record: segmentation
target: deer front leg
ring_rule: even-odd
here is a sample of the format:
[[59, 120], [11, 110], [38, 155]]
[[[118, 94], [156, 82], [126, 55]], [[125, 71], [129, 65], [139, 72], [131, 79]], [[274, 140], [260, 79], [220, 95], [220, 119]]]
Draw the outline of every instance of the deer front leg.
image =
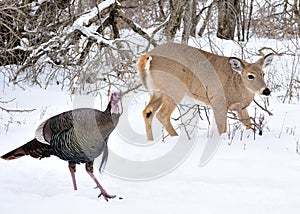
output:
[[154, 138], [153, 139], [152, 126], [152, 121], [155, 114], [161, 105], [162, 101], [162, 95], [158, 94], [152, 94], [151, 93], [149, 102], [143, 111], [144, 112], [142, 112], [145, 124], [147, 136], [147, 139], [152, 141]]
[[178, 136], [178, 134], [173, 127], [170, 121], [170, 117], [172, 113], [176, 107], [176, 103], [172, 100], [169, 98], [167, 98], [163, 100], [163, 102], [162, 106], [156, 116], [158, 120], [162, 123], [166, 130], [169, 134], [171, 136]]
[[238, 111], [237, 110], [238, 116], [240, 121], [245, 125], [246, 129], [252, 129], [252, 127], [250, 119], [248, 112], [246, 108], [244, 108], [242, 109]]

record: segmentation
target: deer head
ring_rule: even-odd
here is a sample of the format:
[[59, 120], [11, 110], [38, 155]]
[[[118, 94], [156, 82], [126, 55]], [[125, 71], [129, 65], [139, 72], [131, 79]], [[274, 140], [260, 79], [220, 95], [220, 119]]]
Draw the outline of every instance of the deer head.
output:
[[271, 92], [269, 88], [267, 88], [267, 87], [264, 80], [264, 73], [263, 68], [266, 67], [271, 64], [274, 55], [275, 54], [271, 53], [260, 59], [254, 63], [248, 63], [243, 60], [240, 59], [235, 57], [231, 57], [229, 58], [229, 62], [232, 68], [233, 69], [239, 73], [244, 84], [247, 89], [253, 93], [256, 93], [268, 96]]

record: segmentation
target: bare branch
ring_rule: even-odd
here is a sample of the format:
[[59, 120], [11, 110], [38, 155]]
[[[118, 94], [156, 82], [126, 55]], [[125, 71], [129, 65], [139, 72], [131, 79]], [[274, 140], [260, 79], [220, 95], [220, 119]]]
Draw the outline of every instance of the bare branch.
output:
[[254, 99], [253, 98], [254, 103], [264, 111], [268, 113], [270, 117], [271, 116], [274, 114], [270, 112], [267, 108], [262, 106]]
[[157, 46], [156, 42], [152, 40], [151, 41], [151, 37], [137, 25], [121, 11], [119, 10], [118, 9], [117, 15], [131, 27], [133, 31], [137, 33], [150, 42], [153, 46]]

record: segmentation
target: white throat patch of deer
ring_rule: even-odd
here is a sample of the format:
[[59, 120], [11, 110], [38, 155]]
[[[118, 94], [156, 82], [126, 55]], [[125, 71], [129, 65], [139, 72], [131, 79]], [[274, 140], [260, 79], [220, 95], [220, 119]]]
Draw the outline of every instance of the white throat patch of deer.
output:
[[143, 84], [150, 92], [150, 98], [149, 102], [143, 111], [143, 115], [145, 123], [148, 140], [153, 140], [152, 127], [152, 121], [155, 114], [166, 130], [172, 137], [178, 135], [170, 121], [170, 117], [175, 108], [181, 101], [185, 95], [192, 97], [212, 107], [219, 134], [226, 132], [227, 114], [228, 110], [236, 111], [240, 119], [247, 128], [251, 128], [250, 118], [246, 109], [253, 100], [255, 93], [262, 94], [268, 96], [270, 92], [265, 83], [263, 77], [264, 75], [263, 68], [267, 66], [272, 62], [273, 54], [269, 54], [263, 57], [254, 63], [249, 63], [241, 59], [234, 57], [224, 57], [185, 45], [173, 43], [167, 43], [154, 48], [148, 53], [140, 56], [136, 66], [138, 70]]

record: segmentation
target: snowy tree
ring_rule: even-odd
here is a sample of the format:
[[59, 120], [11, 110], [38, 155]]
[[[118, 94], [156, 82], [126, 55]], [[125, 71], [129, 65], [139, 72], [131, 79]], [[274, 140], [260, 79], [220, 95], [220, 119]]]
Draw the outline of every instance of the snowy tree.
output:
[[287, 0], [283, 1], [276, 0], [272, 1], [238, 0], [209, 1], [164, 0], [155, 1], [149, 0], [104, 0], [14, 0], [0, 1], [0, 63], [2, 73], [14, 84], [21, 86], [24, 81], [46, 87], [51, 83], [56, 82], [63, 87], [74, 91], [75, 85], [96, 84], [101, 88], [114, 86], [129, 88], [136, 87], [139, 83], [135, 69], [136, 56], [161, 43], [174, 40], [186, 43], [192, 37], [216, 35], [221, 38], [244, 41], [249, 39], [252, 35], [265, 36], [270, 38], [281, 37], [287, 37], [300, 34], [299, 12], [300, 4], [298, 0], [294, 1]]

